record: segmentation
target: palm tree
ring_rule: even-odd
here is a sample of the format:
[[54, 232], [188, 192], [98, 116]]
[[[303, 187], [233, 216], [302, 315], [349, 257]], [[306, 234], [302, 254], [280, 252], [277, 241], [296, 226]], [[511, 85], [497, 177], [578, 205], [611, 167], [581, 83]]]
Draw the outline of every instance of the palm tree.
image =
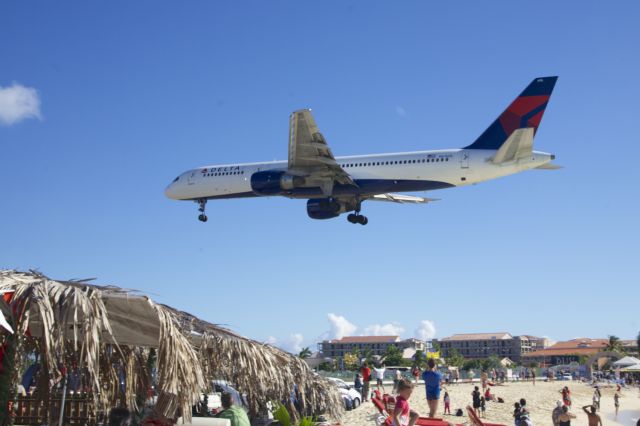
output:
[[636, 340], [638, 352], [639, 357], [640, 355], [640, 333], [639, 331], [636, 339]]
[[300, 352], [298, 356], [302, 359], [306, 359], [310, 357], [312, 355], [311, 351], [309, 347], [304, 347]]
[[426, 363], [426, 357], [424, 351], [417, 350], [413, 357], [414, 365], [414, 366], [420, 369], [424, 368], [423, 367]]
[[620, 339], [620, 338], [614, 335], [610, 335], [608, 344], [604, 347], [605, 351], [614, 352], [623, 352], [624, 348]]

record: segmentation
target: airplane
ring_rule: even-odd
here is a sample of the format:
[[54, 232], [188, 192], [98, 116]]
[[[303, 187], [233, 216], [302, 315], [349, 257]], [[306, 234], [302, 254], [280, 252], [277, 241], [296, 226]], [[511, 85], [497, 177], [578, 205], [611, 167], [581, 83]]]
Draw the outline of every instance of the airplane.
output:
[[212, 165], [189, 170], [176, 177], [165, 189], [165, 194], [169, 199], [194, 201], [198, 203], [199, 221], [206, 222], [205, 206], [209, 200], [271, 196], [281, 196], [297, 199], [307, 199], [307, 215], [313, 219], [331, 219], [348, 212], [347, 220], [351, 223], [366, 225], [369, 219], [361, 214], [363, 201], [380, 201], [400, 203], [429, 203], [437, 199], [397, 193], [435, 190], [473, 184], [533, 169], [556, 169], [560, 167], [550, 162], [556, 158], [553, 154], [533, 150], [533, 140], [557, 80], [556, 76], [535, 78], [493, 123], [472, 143], [464, 148], [426, 151], [335, 157], [318, 127], [309, 109], [297, 110], [290, 115], [288, 161]]

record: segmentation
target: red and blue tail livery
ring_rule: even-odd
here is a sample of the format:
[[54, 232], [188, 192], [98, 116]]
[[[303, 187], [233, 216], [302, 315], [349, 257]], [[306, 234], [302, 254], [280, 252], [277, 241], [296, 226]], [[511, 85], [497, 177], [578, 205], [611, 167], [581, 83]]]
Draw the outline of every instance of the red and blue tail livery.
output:
[[499, 148], [515, 130], [523, 128], [533, 128], [535, 133], [539, 125], [558, 77], [554, 76], [551, 77], [542, 77], [534, 79], [526, 88], [493, 123], [478, 137], [474, 143], [466, 147], [466, 149], [476, 149], [495, 150]]

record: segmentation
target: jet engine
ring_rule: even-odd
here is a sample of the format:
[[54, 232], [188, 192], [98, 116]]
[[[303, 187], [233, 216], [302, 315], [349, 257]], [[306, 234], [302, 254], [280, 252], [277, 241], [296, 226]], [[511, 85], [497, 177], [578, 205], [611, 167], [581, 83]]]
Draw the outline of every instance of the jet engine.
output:
[[261, 171], [254, 173], [251, 177], [251, 188], [255, 194], [267, 196], [280, 195], [296, 188], [304, 186], [305, 182], [304, 177], [296, 176], [288, 174], [284, 171]]
[[307, 212], [309, 217], [313, 219], [329, 219], [337, 217], [343, 212], [345, 211], [345, 206], [339, 202], [332, 198], [324, 198], [322, 199], [309, 199], [307, 203]]

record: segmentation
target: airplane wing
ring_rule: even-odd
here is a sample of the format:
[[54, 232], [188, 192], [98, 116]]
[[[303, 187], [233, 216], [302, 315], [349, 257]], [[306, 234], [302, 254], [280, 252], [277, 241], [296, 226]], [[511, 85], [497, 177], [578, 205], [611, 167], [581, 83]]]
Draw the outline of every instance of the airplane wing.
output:
[[310, 180], [318, 180], [323, 188], [327, 187], [329, 194], [334, 182], [357, 186], [347, 172], [338, 165], [326, 141], [318, 128], [310, 110], [304, 109], [293, 112], [290, 117], [289, 140], [288, 166], [289, 170], [302, 173]]
[[408, 195], [398, 194], [384, 193], [386, 194], [378, 194], [368, 199], [370, 200], [403, 203], [414, 203], [416, 204], [427, 203], [435, 201], [439, 201], [439, 199], [427, 198]]

